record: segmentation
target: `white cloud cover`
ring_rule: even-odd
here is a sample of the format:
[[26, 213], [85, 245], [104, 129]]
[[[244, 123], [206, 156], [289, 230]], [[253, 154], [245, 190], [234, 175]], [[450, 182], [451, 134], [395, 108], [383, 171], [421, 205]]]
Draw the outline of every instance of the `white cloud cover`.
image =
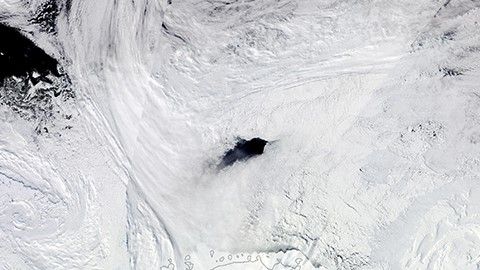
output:
[[[56, 20], [56, 33], [47, 33], [27, 19], [44, 1], [38, 0], [27, 3], [19, 1], [0, 1], [0, 20], [20, 30], [59, 62], [70, 77], [75, 99], [54, 103], [57, 112], [70, 115], [71, 119], [48, 119], [50, 132], [39, 134], [34, 131], [39, 121], [23, 119], [4, 104], [0, 105], [0, 266], [4, 269], [448, 269], [478, 269], [480, 265], [480, 220], [478, 186], [480, 167], [480, 3], [466, 0], [322, 1], [265, 0], [259, 1], [149, 1], [71, 0], [59, 5], [60, 11]], [[261, 155], [219, 170], [216, 166], [224, 153], [234, 145], [236, 137], [248, 138], [259, 137], [270, 141]]]

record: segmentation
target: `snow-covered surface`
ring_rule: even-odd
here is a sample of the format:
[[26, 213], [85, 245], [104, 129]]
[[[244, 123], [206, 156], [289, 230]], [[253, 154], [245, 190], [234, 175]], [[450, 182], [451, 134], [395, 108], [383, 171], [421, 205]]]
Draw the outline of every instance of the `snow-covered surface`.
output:
[[[44, 33], [28, 22], [31, 12], [41, 1], [1, 0], [0, 20], [25, 31], [26, 35], [59, 60], [71, 78], [76, 100], [58, 104], [59, 110], [71, 113], [72, 120], [52, 120], [56, 126], [72, 125], [55, 133], [38, 134], [33, 131], [36, 123], [18, 117], [4, 105], [0, 107], [0, 269], [401, 269], [480, 269], [480, 1], [468, 0], [380, 0], [376, 1], [298, 0], [223, 1], [217, 0], [70, 0], [58, 15], [56, 34]], [[260, 137], [270, 141], [263, 155], [217, 170], [222, 154], [235, 144], [235, 138]]]

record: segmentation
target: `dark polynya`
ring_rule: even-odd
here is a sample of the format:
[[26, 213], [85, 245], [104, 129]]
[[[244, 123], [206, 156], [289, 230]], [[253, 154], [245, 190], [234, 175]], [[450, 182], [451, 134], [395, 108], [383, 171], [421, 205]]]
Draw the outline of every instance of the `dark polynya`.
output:
[[264, 152], [264, 147], [269, 142], [260, 138], [254, 138], [250, 140], [239, 139], [233, 149], [228, 150], [224, 155], [221, 162], [220, 167], [224, 167], [229, 166], [238, 161], [242, 161], [261, 154]]
[[58, 77], [59, 75], [57, 68], [58, 62], [46, 53], [27, 38], [22, 35], [15, 29], [2, 24], [0, 24], [0, 34], [2, 41], [0, 44], [0, 81], [3, 81], [5, 78], [13, 76], [19, 77], [26, 76], [30, 77], [34, 71], [40, 74], [41, 78], [49, 74], [52, 74]]

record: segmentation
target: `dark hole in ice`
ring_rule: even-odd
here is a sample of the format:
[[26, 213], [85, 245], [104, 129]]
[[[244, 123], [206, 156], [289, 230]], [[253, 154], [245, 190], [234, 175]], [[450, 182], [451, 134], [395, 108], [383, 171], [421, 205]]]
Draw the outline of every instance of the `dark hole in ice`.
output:
[[45, 78], [46, 75], [51, 74], [59, 76], [57, 68], [57, 61], [46, 53], [14, 28], [1, 24], [0, 25], [0, 36], [2, 40], [0, 43], [0, 81], [8, 77], [15, 76], [19, 77], [26, 76], [31, 77], [34, 71], [40, 74], [40, 78]]
[[462, 70], [460, 70], [452, 68], [441, 68], [440, 71], [443, 72], [443, 77], [447, 77], [448, 76], [452, 77], [457, 76], [464, 75]]
[[442, 40], [447, 41], [445, 40], [453, 41], [455, 37], [456, 34], [455, 31], [446, 31], [448, 32], [444, 32], [441, 38]]
[[224, 155], [221, 162], [220, 167], [224, 167], [229, 166], [238, 161], [242, 161], [261, 154], [264, 152], [264, 147], [269, 142], [260, 138], [253, 138], [249, 140], [239, 139], [233, 149], [228, 150]]

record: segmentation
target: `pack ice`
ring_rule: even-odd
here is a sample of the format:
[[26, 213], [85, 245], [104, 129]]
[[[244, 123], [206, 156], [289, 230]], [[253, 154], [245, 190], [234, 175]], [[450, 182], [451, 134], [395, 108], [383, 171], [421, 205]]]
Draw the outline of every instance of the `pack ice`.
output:
[[480, 269], [480, 2], [475, 0], [255, 0], [0, 0], [0, 269], [32, 269], [293, 270]]

